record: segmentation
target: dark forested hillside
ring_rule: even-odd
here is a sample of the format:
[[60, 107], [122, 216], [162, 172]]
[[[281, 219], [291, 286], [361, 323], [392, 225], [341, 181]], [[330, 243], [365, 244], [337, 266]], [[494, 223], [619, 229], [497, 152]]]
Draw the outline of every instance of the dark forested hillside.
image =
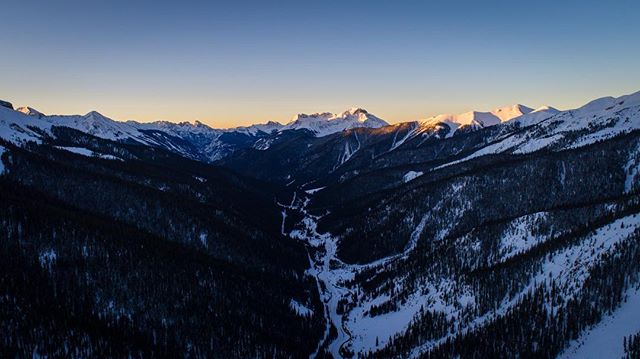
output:
[[2, 356], [29, 356], [33, 353], [46, 356], [141, 356], [162, 357], [184, 355], [227, 357], [265, 356], [298, 357], [310, 354], [320, 335], [324, 321], [321, 315], [300, 314], [289, 304], [294, 300], [321, 314], [314, 279], [303, 274], [308, 266], [304, 246], [280, 234], [275, 198], [277, 191], [260, 186], [224, 171], [194, 164], [151, 160], [116, 162], [72, 154], [49, 147], [32, 146], [29, 152], [6, 144], [9, 149], [4, 155], [8, 174], [2, 177], [0, 219], [2, 226], [2, 311]]
[[[317, 207], [318, 212], [329, 209], [331, 213], [320, 220], [320, 230], [327, 230], [341, 235], [341, 258], [347, 261], [367, 262], [402, 250], [409, 239], [411, 232], [421, 220], [419, 213], [431, 212], [424, 236], [438, 236], [462, 234], [485, 223], [515, 218], [528, 214], [563, 207], [573, 207], [589, 203], [597, 203], [621, 195], [625, 190], [626, 173], [620, 163], [624, 162], [638, 145], [638, 133], [587, 148], [562, 152], [539, 153], [535, 155], [507, 155], [489, 156], [426, 174], [412, 181], [409, 185], [356, 198], [345, 203], [341, 202], [341, 191], [336, 195], [330, 191], [321, 191], [318, 196], [318, 203], [340, 203], [331, 207]], [[365, 252], [361, 251], [362, 241], [366, 241], [369, 249]], [[345, 228], [349, 228], [350, 232], [343, 235]]]
[[309, 182], [317, 182], [327, 175], [342, 173], [343, 166], [347, 167], [358, 158], [365, 158], [358, 168], [362, 168], [362, 164], [368, 164], [369, 160], [385, 154], [403, 137], [408, 135], [417, 125], [413, 122], [374, 129], [356, 128], [318, 138], [303, 130], [285, 132], [273, 139], [266, 149], [249, 148], [238, 151], [232, 155], [219, 161], [218, 163], [235, 171], [273, 183], [302, 185]]

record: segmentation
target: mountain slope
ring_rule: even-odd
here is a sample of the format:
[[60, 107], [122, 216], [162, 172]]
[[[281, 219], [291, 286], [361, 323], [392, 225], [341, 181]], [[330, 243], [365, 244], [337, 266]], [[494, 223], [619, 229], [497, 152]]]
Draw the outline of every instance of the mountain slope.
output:
[[[337, 181], [345, 181], [364, 172], [429, 160], [438, 160], [446, 155], [453, 156], [484, 147], [493, 137], [511, 133], [523, 124], [531, 125], [557, 114], [557, 110], [550, 108], [542, 108], [536, 111], [531, 111], [499, 126], [495, 125], [483, 127], [443, 121], [443, 119], [423, 122], [410, 122], [375, 128], [357, 128], [318, 138], [308, 137], [304, 144], [298, 143], [294, 146], [284, 146], [282, 141], [273, 142], [259, 154], [252, 148], [243, 149], [224, 159], [220, 163], [237, 171], [269, 181], [286, 184], [295, 181], [299, 184], [314, 181], [318, 187]], [[506, 119], [521, 112], [527, 112], [529, 108], [519, 105], [493, 111]], [[499, 118], [488, 112], [490, 116], [499, 122]], [[428, 158], [431, 151], [437, 158]]]
[[[319, 307], [314, 282], [304, 274], [308, 267], [305, 248], [299, 243], [281, 235], [279, 223], [280, 211], [276, 203], [279, 189], [201, 162], [193, 161], [156, 147], [105, 140], [65, 127], [56, 127], [51, 129], [55, 142], [18, 147], [3, 141], [0, 212], [2, 246], [3, 266], [1, 271], [3, 311], [0, 325], [8, 335], [0, 338], [0, 352], [4, 356], [59, 355], [146, 356], [202, 355], [207, 356], [244, 357], [255, 355], [286, 357], [308, 356], [319, 336], [322, 316], [302, 315], [289, 304], [293, 301], [315, 313]], [[57, 146], [88, 148], [90, 152], [117, 154], [119, 159], [104, 158], [61, 150]]]
[[[287, 125], [272, 123], [229, 130], [214, 130], [202, 124], [118, 123], [95, 113], [64, 118], [45, 116], [32, 109], [0, 109], [0, 212], [3, 264], [0, 276], [1, 325], [9, 335], [0, 338], [0, 352], [5, 356], [70, 354], [54, 344], [64, 340], [74, 352], [109, 356], [340, 357], [386, 358], [573, 357], [599, 351], [619, 355], [636, 351], [640, 311], [633, 308], [640, 280], [640, 92], [625, 96], [603, 98], [566, 112], [546, 106], [535, 110], [521, 105], [391, 125], [359, 108], [340, 114], [301, 115]], [[21, 323], [17, 313], [28, 313]]]
[[[640, 283], [640, 221], [638, 167], [640, 151], [640, 108], [634, 94], [616, 99], [599, 100], [580, 108], [532, 121], [522, 118], [447, 138], [433, 139], [429, 146], [455, 147], [458, 154], [424, 151], [411, 157], [402, 151], [407, 142], [383, 157], [397, 155], [384, 169], [368, 171], [359, 168], [350, 180], [313, 183], [290, 211], [300, 211], [304, 220], [288, 224], [291, 235], [308, 241], [316, 250], [312, 258], [328, 292], [321, 295], [332, 299], [325, 308], [334, 324], [342, 327], [337, 336], [325, 336], [326, 350], [337, 356], [450, 358], [454, 357], [556, 357], [572, 340], [622, 304]], [[633, 328], [620, 328], [616, 352], [622, 352], [622, 336], [634, 335]], [[481, 154], [484, 149], [508, 148]], [[497, 146], [504, 143], [515, 143], [517, 147]], [[485, 138], [480, 142], [469, 142], [473, 138]], [[407, 182], [406, 173], [415, 173]], [[640, 319], [640, 311], [630, 313]]]
[[495, 125], [532, 112], [534, 110], [523, 105], [518, 104], [516, 105], [500, 108], [487, 112], [472, 111], [456, 115], [448, 114], [442, 114], [426, 119], [420, 121], [422, 127], [429, 127], [438, 124], [444, 124], [450, 127], [450, 131], [447, 136], [453, 135], [457, 130], [466, 131]]

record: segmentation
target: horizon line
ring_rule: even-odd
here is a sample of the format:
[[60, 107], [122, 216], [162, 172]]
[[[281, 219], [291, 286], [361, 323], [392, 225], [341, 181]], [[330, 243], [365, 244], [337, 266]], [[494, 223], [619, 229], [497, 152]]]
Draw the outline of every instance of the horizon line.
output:
[[187, 124], [194, 125], [201, 124], [213, 129], [217, 129], [224, 130], [238, 128], [243, 128], [271, 123], [276, 123], [282, 125], [286, 125], [296, 120], [297, 116], [302, 115], [310, 115], [329, 114], [338, 116], [350, 110], [359, 109], [365, 110], [366, 112], [379, 118], [391, 125], [412, 122], [418, 122], [438, 116], [443, 115], [456, 115], [474, 112], [490, 113], [491, 111], [518, 106], [524, 106], [536, 110], [545, 107], [549, 107], [554, 108], [560, 111], [567, 111], [579, 108], [591, 102], [599, 99], [611, 97], [616, 98], [623, 96], [634, 94], [640, 90], [632, 92], [626, 93], [615, 96], [611, 95], [592, 98], [584, 102], [580, 106], [571, 108], [564, 109], [550, 104], [532, 107], [521, 102], [504, 106], [495, 107], [487, 110], [472, 109], [461, 112], [446, 112], [433, 115], [420, 117], [415, 119], [406, 121], [398, 120], [390, 120], [378, 116], [374, 113], [366, 110], [366, 107], [358, 106], [353, 106], [345, 110], [338, 112], [327, 111], [321, 112], [300, 112], [291, 116], [291, 120], [284, 122], [277, 120], [258, 120], [249, 124], [226, 127], [217, 127], [197, 118], [190, 120], [179, 120], [177, 121], [159, 118], [151, 120], [142, 120], [131, 118], [120, 119], [105, 114], [99, 110], [90, 110], [84, 114], [62, 113], [49, 114], [45, 112], [41, 112], [38, 108], [29, 105], [19, 106], [15, 106], [12, 101], [8, 101], [4, 98], [0, 98], [0, 100], [6, 101], [10, 103], [14, 106], [14, 110], [17, 111], [22, 108], [29, 108], [41, 113], [45, 116], [86, 116], [94, 112], [113, 121], [124, 123], [128, 122], [145, 123], [152, 123], [163, 122], [177, 124]]

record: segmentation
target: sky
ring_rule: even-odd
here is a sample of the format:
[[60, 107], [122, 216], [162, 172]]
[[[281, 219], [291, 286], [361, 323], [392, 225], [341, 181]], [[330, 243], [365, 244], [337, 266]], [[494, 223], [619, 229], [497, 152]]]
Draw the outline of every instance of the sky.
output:
[[289, 122], [297, 113], [340, 112], [357, 105], [392, 123], [414, 120], [438, 114], [491, 109], [517, 103], [533, 107], [551, 105], [561, 109], [575, 108], [596, 97], [622, 95], [640, 90], [640, 0], [601, 1], [579, 0], [533, 1], [302, 1], [135, 1], [65, 1], [8, 0], [2, 2], [0, 16], [0, 98], [19, 106], [28, 105], [48, 114], [83, 114], [94, 109], [114, 119], [189, 121], [198, 120], [214, 127], [230, 127], [270, 121]]

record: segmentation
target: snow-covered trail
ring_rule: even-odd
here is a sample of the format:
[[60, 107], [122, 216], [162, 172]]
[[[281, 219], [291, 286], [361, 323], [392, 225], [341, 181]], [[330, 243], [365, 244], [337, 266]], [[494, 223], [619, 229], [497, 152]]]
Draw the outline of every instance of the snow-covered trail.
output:
[[[310, 214], [307, 209], [312, 197], [315, 192], [303, 191], [295, 195], [290, 205], [280, 205], [283, 209], [282, 230], [285, 234], [287, 211], [298, 211], [303, 217], [288, 234], [292, 238], [303, 241], [307, 246], [309, 255], [310, 267], [308, 273], [316, 278], [320, 297], [324, 304], [324, 313], [327, 324], [324, 335], [318, 344], [315, 351], [309, 358], [315, 358], [323, 346], [327, 345], [329, 352], [336, 358], [343, 358], [346, 354], [351, 352], [352, 331], [349, 327], [348, 313], [340, 314], [340, 303], [345, 304], [350, 302], [354, 295], [355, 288], [350, 288], [345, 284], [352, 280], [359, 271], [385, 265], [392, 261], [405, 257], [414, 247], [425, 226], [427, 218], [423, 218], [412, 234], [409, 242], [403, 252], [365, 264], [346, 264], [337, 257], [338, 241], [328, 233], [321, 234], [317, 232], [317, 222], [321, 217]], [[331, 329], [332, 325], [336, 329], [337, 335], [334, 339], [331, 335]]]

